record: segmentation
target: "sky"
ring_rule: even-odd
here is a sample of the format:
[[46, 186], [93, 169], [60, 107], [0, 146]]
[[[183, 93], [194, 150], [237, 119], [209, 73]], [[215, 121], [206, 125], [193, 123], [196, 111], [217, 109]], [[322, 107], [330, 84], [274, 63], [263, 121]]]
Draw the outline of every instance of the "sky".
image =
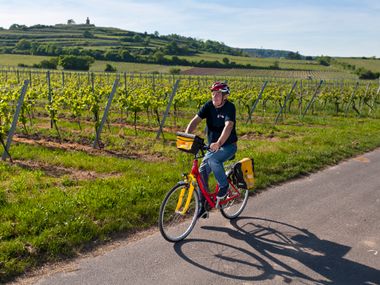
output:
[[240, 48], [254, 48], [277, 49], [293, 51], [304, 55], [353, 56], [380, 57], [380, 0], [330, 0], [313, 1], [309, 0], [296, 1], [292, 0], [250, 0], [156, 0], [84, 0], [80, 1], [62, 0], [57, 1], [37, 0], [0, 0], [0, 27], [6, 28], [15, 23], [29, 26], [37, 24], [52, 25], [59, 23], [66, 23], [68, 19], [73, 19], [77, 23], [84, 23], [87, 17], [97, 26], [118, 28], [132, 31], [153, 33], [157, 30], [160, 35], [175, 34], [204, 40], [208, 39], [224, 43], [229, 46]]

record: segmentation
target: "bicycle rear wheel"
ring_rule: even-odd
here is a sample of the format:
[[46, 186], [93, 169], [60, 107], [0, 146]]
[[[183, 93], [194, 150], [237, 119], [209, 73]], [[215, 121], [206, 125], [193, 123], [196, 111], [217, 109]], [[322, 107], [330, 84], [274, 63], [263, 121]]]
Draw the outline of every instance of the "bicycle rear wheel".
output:
[[173, 187], [167, 194], [164, 199], [160, 208], [159, 219], [159, 228], [162, 235], [167, 241], [174, 242], [182, 240], [189, 235], [196, 223], [199, 206], [199, 202], [197, 190], [195, 188], [193, 192], [189, 197], [189, 185], [184, 182], [180, 182]]
[[231, 185], [228, 193], [227, 198], [236, 195], [238, 190], [240, 194], [240, 195], [234, 199], [231, 200], [225, 205], [220, 209], [221, 213], [224, 217], [228, 219], [232, 219], [236, 218], [241, 214], [245, 207], [247, 203], [249, 195], [249, 191], [245, 189], [237, 189], [239, 188], [231, 189], [232, 187]]

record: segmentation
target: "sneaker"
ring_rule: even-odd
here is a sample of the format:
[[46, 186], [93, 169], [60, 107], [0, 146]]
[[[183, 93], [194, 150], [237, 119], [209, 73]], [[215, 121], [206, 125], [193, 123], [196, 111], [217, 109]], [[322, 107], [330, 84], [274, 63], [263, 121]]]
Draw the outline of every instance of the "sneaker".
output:
[[202, 207], [198, 214], [197, 218], [201, 218], [205, 219], [209, 218], [209, 212], [207, 211], [203, 208]]
[[[224, 200], [227, 196], [227, 192], [224, 196], [217, 196], [216, 199], [216, 203], [215, 208], [219, 209], [220, 208], [221, 208], [219, 204], [220, 204], [220, 201]], [[219, 195], [219, 193], [217, 194]]]

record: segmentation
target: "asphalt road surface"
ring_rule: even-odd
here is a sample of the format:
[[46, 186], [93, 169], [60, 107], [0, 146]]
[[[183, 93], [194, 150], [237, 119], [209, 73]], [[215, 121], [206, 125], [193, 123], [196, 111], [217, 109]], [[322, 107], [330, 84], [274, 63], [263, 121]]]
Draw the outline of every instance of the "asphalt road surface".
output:
[[240, 218], [230, 221], [223, 218], [219, 212], [212, 212], [208, 220], [199, 220], [193, 232], [182, 242], [175, 244], [166, 242], [157, 230], [146, 233], [144, 237], [134, 241], [122, 241], [111, 248], [76, 260], [66, 265], [33, 278], [33, 284], [45, 285], [64, 284], [155, 284], [314, 284], [364, 284], [369, 285], [380, 284], [380, 148], [374, 151], [347, 161], [301, 179], [294, 180], [270, 189], [250, 198], [247, 206]]

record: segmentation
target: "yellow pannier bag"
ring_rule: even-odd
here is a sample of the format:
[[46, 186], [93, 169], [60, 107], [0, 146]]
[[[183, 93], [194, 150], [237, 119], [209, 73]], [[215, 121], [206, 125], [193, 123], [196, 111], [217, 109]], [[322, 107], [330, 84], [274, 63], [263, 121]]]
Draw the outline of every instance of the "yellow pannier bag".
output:
[[233, 169], [233, 174], [232, 176], [234, 184], [239, 188], [246, 189], [250, 190], [254, 188], [255, 179], [254, 178], [254, 160], [250, 158], [244, 158], [238, 162], [234, 164]]

